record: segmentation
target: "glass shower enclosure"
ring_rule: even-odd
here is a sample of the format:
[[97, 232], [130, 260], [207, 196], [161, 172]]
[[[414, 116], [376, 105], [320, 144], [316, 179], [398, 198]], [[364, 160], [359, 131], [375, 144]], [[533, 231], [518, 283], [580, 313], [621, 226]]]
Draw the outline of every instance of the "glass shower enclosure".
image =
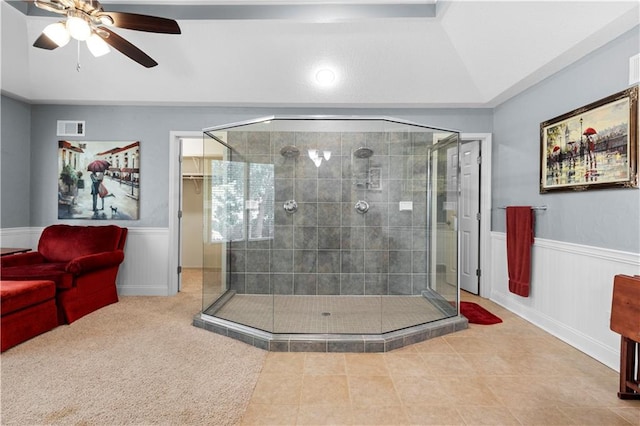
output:
[[468, 327], [465, 318], [458, 315], [459, 286], [458, 281], [458, 133], [385, 117], [270, 117], [204, 129], [203, 133], [204, 152], [216, 152], [204, 158], [203, 198], [204, 202], [202, 312], [194, 318], [194, 325], [273, 351], [385, 351]]

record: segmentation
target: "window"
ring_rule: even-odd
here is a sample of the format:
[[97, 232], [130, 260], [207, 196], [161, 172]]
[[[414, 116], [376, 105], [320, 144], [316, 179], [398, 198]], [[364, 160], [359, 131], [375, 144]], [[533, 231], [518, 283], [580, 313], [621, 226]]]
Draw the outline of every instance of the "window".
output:
[[234, 241], [251, 240], [256, 240], [273, 238], [274, 216], [274, 165], [224, 161], [220, 160], [211, 160], [211, 172], [210, 228], [209, 237], [211, 242]]
[[246, 206], [248, 218], [248, 234], [250, 240], [273, 238], [274, 214], [274, 167], [270, 164], [261, 164], [249, 163], [249, 191]]

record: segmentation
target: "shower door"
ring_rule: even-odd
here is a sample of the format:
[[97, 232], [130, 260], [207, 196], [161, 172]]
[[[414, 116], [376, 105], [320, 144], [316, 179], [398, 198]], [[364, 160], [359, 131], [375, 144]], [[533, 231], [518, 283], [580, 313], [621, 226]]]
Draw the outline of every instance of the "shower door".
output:
[[216, 301], [228, 291], [228, 244], [233, 238], [233, 227], [229, 222], [229, 218], [233, 216], [233, 208], [229, 205], [228, 201], [235, 198], [237, 191], [237, 168], [230, 160], [231, 155], [226, 143], [226, 133], [217, 133], [213, 135], [204, 135], [201, 163], [203, 177], [202, 182], [203, 206], [202, 253], [203, 257], [202, 284], [202, 308], [204, 313], [210, 310]]
[[429, 226], [432, 237], [430, 239], [430, 265], [430, 276], [431, 288], [448, 301], [456, 304], [458, 296], [458, 204], [459, 188], [459, 145], [458, 135], [454, 134], [441, 139], [436, 139], [430, 153], [431, 170], [429, 187], [431, 204]]

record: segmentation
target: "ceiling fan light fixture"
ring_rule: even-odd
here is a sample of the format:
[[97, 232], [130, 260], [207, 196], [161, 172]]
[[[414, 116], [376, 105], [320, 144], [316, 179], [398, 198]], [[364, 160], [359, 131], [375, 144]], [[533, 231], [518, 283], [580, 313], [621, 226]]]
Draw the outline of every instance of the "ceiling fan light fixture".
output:
[[68, 31], [63, 22], [56, 22], [58, 23], [51, 24], [46, 27], [43, 32], [46, 36], [54, 42], [58, 47], [62, 47], [66, 45], [70, 40], [70, 36]]
[[92, 31], [91, 27], [87, 21], [81, 17], [72, 15], [67, 18], [66, 27], [70, 35], [75, 39], [80, 41], [84, 41], [88, 39], [91, 35]]
[[100, 15], [98, 18], [101, 24], [107, 26], [113, 26], [114, 24], [114, 20], [109, 15], [103, 14], [105, 15]]
[[108, 44], [99, 36], [94, 32], [86, 41], [87, 46], [90, 51], [94, 57], [99, 57], [108, 54], [110, 51]]

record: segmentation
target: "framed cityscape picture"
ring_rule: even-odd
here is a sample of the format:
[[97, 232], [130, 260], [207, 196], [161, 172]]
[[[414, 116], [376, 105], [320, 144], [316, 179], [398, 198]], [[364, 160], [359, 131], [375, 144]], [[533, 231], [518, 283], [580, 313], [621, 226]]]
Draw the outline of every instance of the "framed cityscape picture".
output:
[[540, 124], [541, 155], [540, 164], [540, 193], [565, 190], [582, 190], [617, 187], [624, 188], [638, 188], [637, 172], [638, 162], [638, 85]]
[[58, 145], [58, 219], [126, 220], [139, 220], [140, 183], [140, 143], [136, 141], [114, 142], [92, 142], [59, 140]]

